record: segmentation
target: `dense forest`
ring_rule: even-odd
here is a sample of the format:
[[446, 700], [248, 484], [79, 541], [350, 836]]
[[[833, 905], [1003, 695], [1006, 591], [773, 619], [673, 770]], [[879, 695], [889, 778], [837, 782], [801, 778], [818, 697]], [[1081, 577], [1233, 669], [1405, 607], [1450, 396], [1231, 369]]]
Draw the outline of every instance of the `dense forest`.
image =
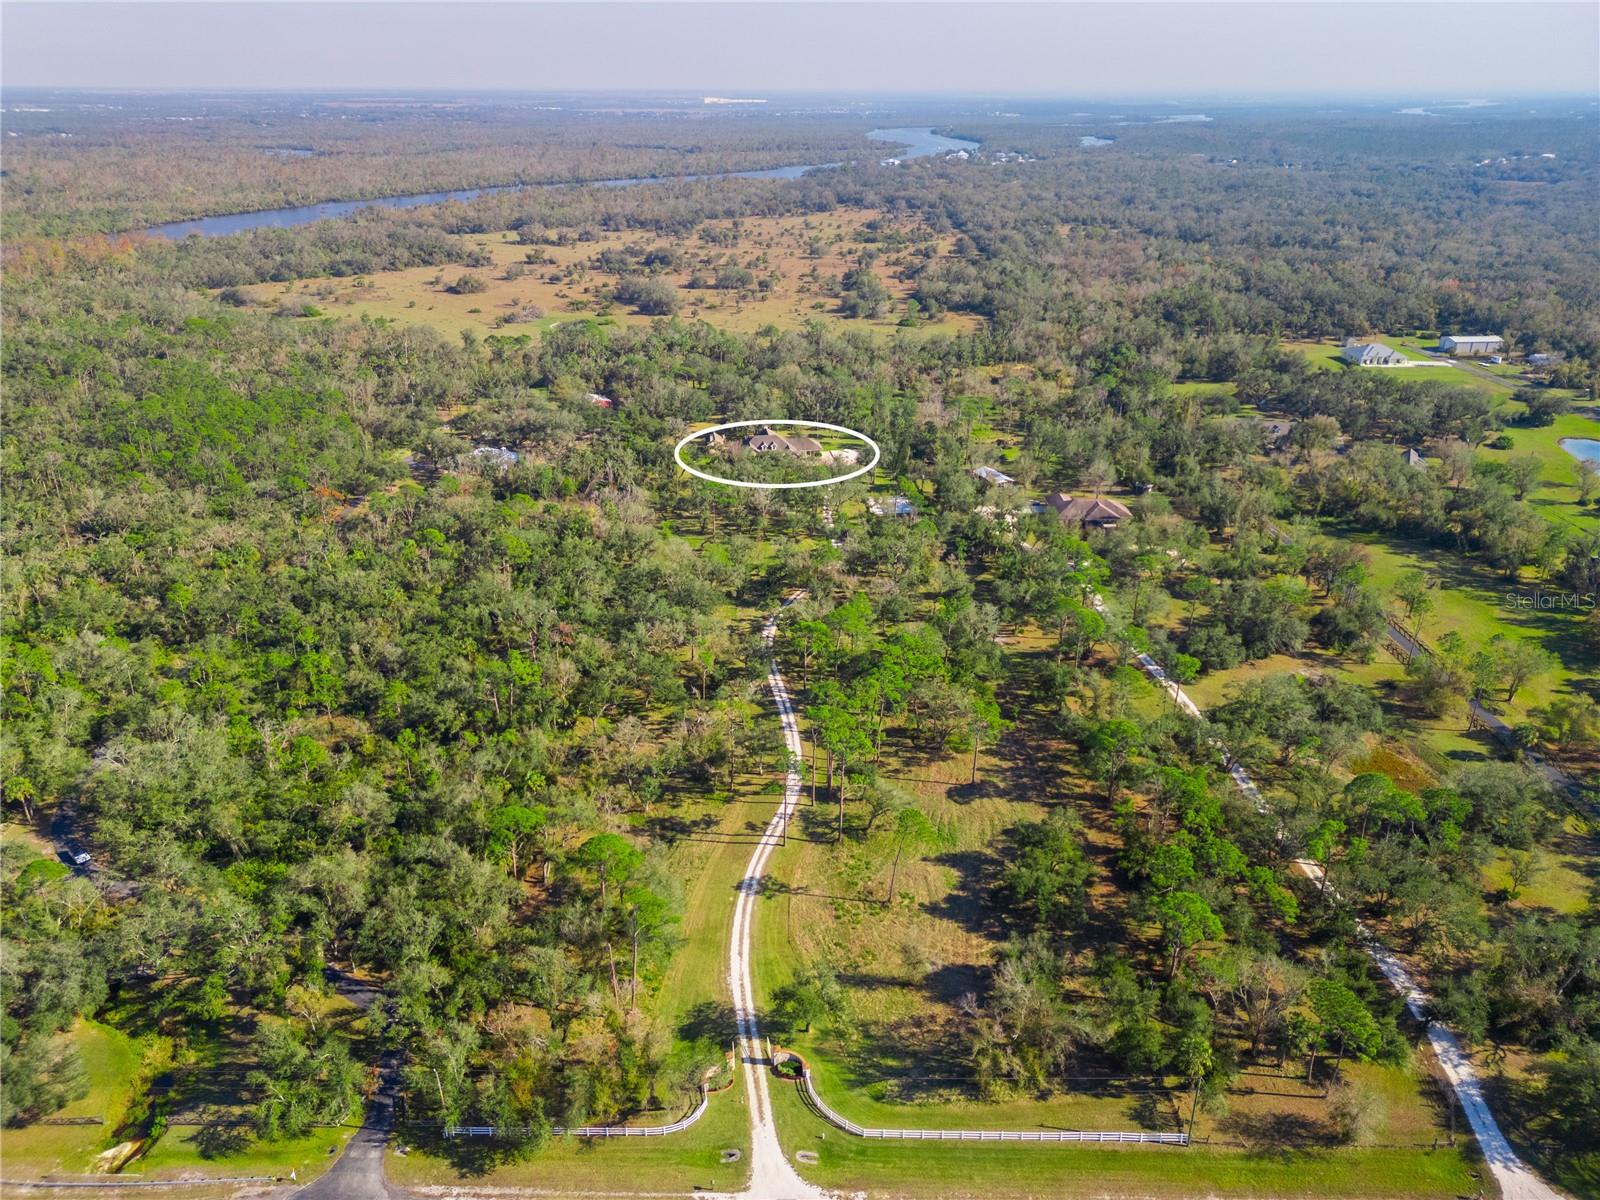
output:
[[[48, 1116], [81, 1089], [82, 1067], [54, 1036], [80, 1016], [118, 1010], [181, 1042], [228, 1020], [250, 1027], [263, 1095], [252, 1116], [263, 1137], [348, 1112], [365, 1083], [348, 1046], [304, 1002], [340, 972], [383, 982], [367, 1020], [376, 1044], [404, 1049], [411, 1116], [517, 1127], [529, 1152], [552, 1127], [684, 1104], [721, 1060], [729, 1029], [669, 1027], [652, 1003], [678, 945], [685, 898], [657, 818], [783, 765], [755, 617], [803, 587], [778, 648], [799, 689], [834, 840], [892, 839], [894, 872], [939, 840], [881, 767], [888, 746], [978, 756], [1018, 722], [1061, 740], [1114, 835], [1115, 852], [1093, 860], [1074, 806], [1008, 828], [985, 903], [1002, 932], [994, 966], [964, 1012], [970, 1077], [987, 1097], [1065, 1086], [1084, 1063], [1223, 1094], [1247, 1060], [1408, 1060], [1416, 1032], [1361, 950], [1357, 919], [1377, 927], [1428, 973], [1438, 1012], [1471, 1042], [1514, 1047], [1536, 1064], [1510, 1090], [1528, 1131], [1569, 1159], [1596, 1151], [1593, 1106], [1600, 1069], [1600, 932], [1591, 895], [1563, 913], [1485, 906], [1479, 874], [1498, 855], [1515, 863], [1588, 819], [1595, 791], [1569, 798], [1516, 760], [1452, 764], [1423, 786], [1359, 763], [1395, 720], [1390, 700], [1354, 683], [1272, 670], [1230, 690], [1202, 724], [1156, 704], [1132, 664], [1147, 651], [1178, 680], [1301, 652], [1371, 659], [1409, 588], [1382, 583], [1340, 530], [1398, 531], [1503, 574], [1596, 589], [1596, 533], [1547, 520], [1530, 496], [1538, 470], [1482, 453], [1595, 386], [1600, 357], [1595, 170], [1583, 131], [1552, 117], [1397, 132], [1395, 119], [1297, 117], [1129, 129], [1109, 151], [1052, 122], [950, 122], [950, 129], [1037, 160], [853, 165], [800, 178], [523, 191], [214, 240], [107, 240], [90, 234], [197, 212], [423, 187], [546, 180], [834, 159], [861, 150], [862, 121], [497, 118], [461, 147], [447, 116], [353, 128], [313, 156], [276, 159], [229, 119], [201, 138], [95, 132], [49, 145], [24, 137], [8, 157], [4, 336], [4, 817], [95, 852], [93, 877], [5, 844], [4, 1121]], [[638, 329], [578, 320], [535, 336], [446, 339], [417, 324], [281, 316], [218, 291], [266, 281], [470, 262], [467, 232], [681, 234], [714, 220], [847, 209], [915, 219], [955, 247], [910, 269], [918, 305], [982, 317], [976, 332], [919, 338], [809, 325], [745, 335], [669, 318]], [[695, 425], [779, 414], [858, 428], [883, 446], [882, 477], [915, 501], [910, 520], [861, 511], [869, 479], [818, 493], [730, 492], [679, 473], [671, 446]], [[1281, 341], [1397, 329], [1499, 330], [1518, 352], [1560, 352], [1560, 370], [1507, 406], [1477, 389], [1378, 373], [1314, 371]], [[1559, 664], [1536, 646], [1444, 636], [1410, 664], [1398, 705], [1421, 713], [1511, 697]], [[1114, 531], [1069, 531], [1051, 514], [981, 492], [982, 426], [1006, 430], [1023, 483], [1122, 496], [1133, 516]], [[1589, 753], [1596, 741], [1600, 621], [1570, 616], [1570, 693], [1519, 734], [1524, 748]], [[838, 982], [820, 967], [778, 997], [795, 1029], [836, 1009]], [[643, 255], [608, 264], [644, 298], [658, 262]], [[1235, 762], [1257, 774], [1272, 802], [1262, 813], [1229, 784]], [[1396, 448], [1436, 445], [1440, 470], [1407, 469]], [[1480, 169], [1478, 160], [1546, 149], [1558, 157]], [[1295, 422], [1282, 445], [1263, 431], [1262, 412]], [[1108, 878], [1128, 900], [1113, 913], [1092, 894]], [[1371, 1102], [1340, 1097], [1352, 1138]], [[1324, 889], [1292, 872], [1297, 858], [1326, 868]], [[1043, 647], [1025, 656], [1001, 636], [1022, 629]], [[472, 454], [489, 443], [516, 447], [513, 464]]]

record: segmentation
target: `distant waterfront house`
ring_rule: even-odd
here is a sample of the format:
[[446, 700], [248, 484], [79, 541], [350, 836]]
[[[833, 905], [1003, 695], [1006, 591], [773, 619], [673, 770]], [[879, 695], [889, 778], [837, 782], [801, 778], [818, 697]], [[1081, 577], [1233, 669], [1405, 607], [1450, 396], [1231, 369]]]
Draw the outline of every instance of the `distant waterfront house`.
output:
[[819, 453], [822, 448], [818, 441], [809, 437], [795, 435], [789, 436], [777, 434], [768, 429], [763, 429], [756, 434], [744, 439], [744, 445], [747, 450], [758, 453], [784, 452], [797, 455]]
[[516, 465], [519, 460], [518, 454], [508, 448], [496, 446], [478, 446], [471, 452], [473, 458], [495, 470], [503, 472]]
[[995, 487], [1011, 485], [1015, 483], [1015, 479], [992, 467], [984, 466], [977, 468], [973, 471], [974, 476], [988, 484]]
[[1341, 356], [1350, 364], [1360, 366], [1393, 366], [1406, 362], [1405, 357], [1387, 346], [1377, 342], [1363, 343], [1347, 341], [1341, 349]]
[[1412, 447], [1405, 447], [1402, 452], [1404, 464], [1414, 469], [1426, 469], [1426, 461], [1424, 456], [1416, 449]]
[[872, 514], [880, 516], [891, 515], [898, 517], [907, 517], [915, 515], [916, 509], [908, 499], [903, 496], [897, 495], [884, 498], [872, 497], [867, 502], [867, 507]]
[[1440, 338], [1440, 349], [1449, 354], [1467, 356], [1485, 355], [1502, 351], [1504, 347], [1504, 339], [1494, 335], [1447, 335]]
[[1063, 524], [1076, 524], [1086, 528], [1113, 529], [1121, 522], [1132, 518], [1131, 510], [1117, 501], [1098, 497], [1092, 498], [1074, 498], [1063, 492], [1056, 492], [1046, 498], [1046, 503], [1055, 510]]
[[1278, 419], [1258, 419], [1257, 427], [1262, 437], [1268, 445], [1276, 446], [1284, 441], [1294, 429], [1294, 422], [1290, 420]]

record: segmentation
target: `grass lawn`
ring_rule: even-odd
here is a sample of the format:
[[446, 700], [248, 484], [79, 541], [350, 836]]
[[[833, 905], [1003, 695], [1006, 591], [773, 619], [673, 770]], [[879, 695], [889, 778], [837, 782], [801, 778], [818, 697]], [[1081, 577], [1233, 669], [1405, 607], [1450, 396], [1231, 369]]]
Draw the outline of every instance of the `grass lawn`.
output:
[[1541, 586], [1531, 579], [1509, 580], [1501, 573], [1439, 547], [1402, 537], [1326, 526], [1323, 532], [1363, 547], [1369, 560], [1373, 584], [1387, 594], [1400, 574], [1407, 570], [1420, 570], [1439, 582], [1432, 594], [1434, 607], [1423, 622], [1422, 635], [1430, 644], [1449, 629], [1459, 632], [1473, 649], [1484, 645], [1496, 634], [1536, 641], [1559, 657], [1560, 668], [1531, 682], [1511, 703], [1497, 705], [1512, 724], [1524, 718], [1529, 709], [1548, 702], [1554, 696], [1569, 690], [1574, 677], [1595, 667], [1594, 656], [1583, 641], [1579, 615], [1508, 605], [1506, 595], [1530, 594]]
[[[536, 1187], [543, 1193], [601, 1196], [634, 1192], [672, 1193], [704, 1189], [730, 1192], [740, 1190], [748, 1175], [750, 1119], [740, 1071], [732, 1088], [713, 1096], [704, 1118], [682, 1133], [662, 1138], [556, 1140], [526, 1161], [496, 1166], [473, 1161], [469, 1146], [460, 1160], [454, 1161], [413, 1148], [403, 1156], [392, 1146], [385, 1165], [390, 1183], [400, 1188], [429, 1186]], [[722, 1164], [721, 1151], [732, 1148], [741, 1151], [741, 1162]]]
[[1226, 397], [1231, 397], [1235, 394], [1237, 385], [1233, 382], [1216, 382], [1201, 380], [1187, 380], [1168, 384], [1168, 391], [1174, 395], [1198, 397], [1202, 399]]
[[[1490, 380], [1454, 365], [1447, 359], [1438, 359], [1422, 352], [1421, 346], [1437, 344], [1434, 339], [1418, 339], [1414, 337], [1381, 335], [1372, 339], [1396, 351], [1411, 361], [1428, 364], [1425, 368], [1394, 367], [1390, 368], [1370, 367], [1358, 369], [1389, 372], [1406, 379], [1442, 382], [1455, 386], [1472, 388], [1503, 398], [1514, 385], [1511, 381]], [[1282, 343], [1282, 348], [1302, 354], [1316, 371], [1350, 369], [1341, 356], [1341, 342], [1335, 338], [1315, 341], [1287, 340]]]
[[190, 1176], [243, 1176], [266, 1175], [286, 1178], [292, 1171], [302, 1183], [330, 1167], [340, 1149], [358, 1126], [358, 1120], [346, 1126], [314, 1129], [304, 1137], [261, 1143], [244, 1127], [171, 1126], [147, 1154], [120, 1173], [122, 1177], [146, 1179], [175, 1179]]
[[[679, 931], [682, 941], [657, 990], [654, 1010], [681, 1041], [713, 1040], [726, 1046], [735, 1036], [726, 976], [736, 886], [743, 877], [755, 842], [781, 800], [781, 779], [750, 775], [741, 777], [733, 798], [688, 804], [641, 817], [637, 831], [659, 840], [668, 840], [670, 870], [686, 882], [684, 916]], [[771, 719], [764, 713], [754, 719]]]
[[1454, 1197], [1474, 1194], [1472, 1151], [1462, 1143], [1456, 1149], [1421, 1147], [1321, 1150], [1284, 1146], [1271, 1150], [1196, 1148], [1067, 1146], [1024, 1144], [981, 1146], [959, 1143], [912, 1143], [857, 1139], [825, 1123], [807, 1108], [796, 1086], [775, 1080], [771, 1095], [785, 1152], [808, 1150], [818, 1154], [818, 1164], [797, 1166], [806, 1179], [847, 1194], [956, 1199], [997, 1197], [1189, 1197], [1219, 1195], [1275, 1197]]
[[1542, 468], [1538, 483], [1528, 497], [1528, 503], [1547, 518], [1573, 531], [1593, 531], [1600, 528], [1600, 509], [1582, 506], [1579, 501], [1577, 459], [1559, 444], [1565, 438], [1600, 438], [1600, 406], [1586, 404], [1542, 427], [1513, 426], [1505, 431], [1514, 444], [1510, 450], [1480, 449], [1481, 456], [1493, 460], [1533, 454], [1541, 460]]
[[95, 1155], [112, 1145], [111, 1139], [130, 1103], [130, 1088], [145, 1048], [143, 1043], [107, 1025], [80, 1018], [63, 1037], [70, 1038], [77, 1047], [87, 1073], [89, 1088], [87, 1095], [52, 1115], [58, 1117], [99, 1117], [103, 1123], [94, 1125], [32, 1125], [3, 1132], [3, 1158], [5, 1175], [14, 1179], [30, 1179], [52, 1174], [79, 1174], [91, 1171]]
[[1514, 901], [1506, 895], [1511, 883], [1511, 857], [1500, 850], [1483, 866], [1484, 885], [1505, 908], [1508, 915], [1518, 915], [1531, 909], [1545, 909], [1559, 913], [1581, 913], [1588, 909], [1596, 883], [1600, 881], [1600, 829], [1591, 821], [1575, 813], [1569, 814], [1549, 843], [1533, 849], [1533, 877]]

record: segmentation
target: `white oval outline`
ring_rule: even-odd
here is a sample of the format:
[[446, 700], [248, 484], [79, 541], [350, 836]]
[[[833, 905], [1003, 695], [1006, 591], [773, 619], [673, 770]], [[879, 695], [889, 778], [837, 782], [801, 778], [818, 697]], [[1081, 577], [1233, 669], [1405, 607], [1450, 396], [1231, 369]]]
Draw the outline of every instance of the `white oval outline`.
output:
[[[845, 426], [823, 422], [795, 419], [757, 419], [725, 423], [694, 431], [682, 438], [674, 447], [673, 455], [675, 463], [689, 474], [712, 483], [730, 486], [766, 490], [812, 488], [841, 483], [861, 476], [873, 470], [881, 459], [881, 449], [875, 441], [863, 433]], [[716, 476], [696, 469], [683, 461], [681, 451], [691, 441], [727, 430], [757, 426], [770, 426], [774, 425], [819, 428], [850, 435], [864, 442], [872, 448], [873, 454], [869, 462], [849, 473], [817, 481], [776, 482], [739, 481]]]

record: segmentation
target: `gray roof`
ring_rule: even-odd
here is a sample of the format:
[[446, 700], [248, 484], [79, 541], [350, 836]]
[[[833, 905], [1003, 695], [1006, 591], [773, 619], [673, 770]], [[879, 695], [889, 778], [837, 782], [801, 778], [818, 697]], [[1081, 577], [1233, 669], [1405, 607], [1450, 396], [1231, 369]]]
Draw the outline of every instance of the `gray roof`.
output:
[[1404, 357], [1386, 345], [1374, 342], [1362, 344], [1348, 344], [1342, 348], [1341, 353], [1346, 360], [1359, 365], [1376, 362], [1390, 362], [1399, 360]]

